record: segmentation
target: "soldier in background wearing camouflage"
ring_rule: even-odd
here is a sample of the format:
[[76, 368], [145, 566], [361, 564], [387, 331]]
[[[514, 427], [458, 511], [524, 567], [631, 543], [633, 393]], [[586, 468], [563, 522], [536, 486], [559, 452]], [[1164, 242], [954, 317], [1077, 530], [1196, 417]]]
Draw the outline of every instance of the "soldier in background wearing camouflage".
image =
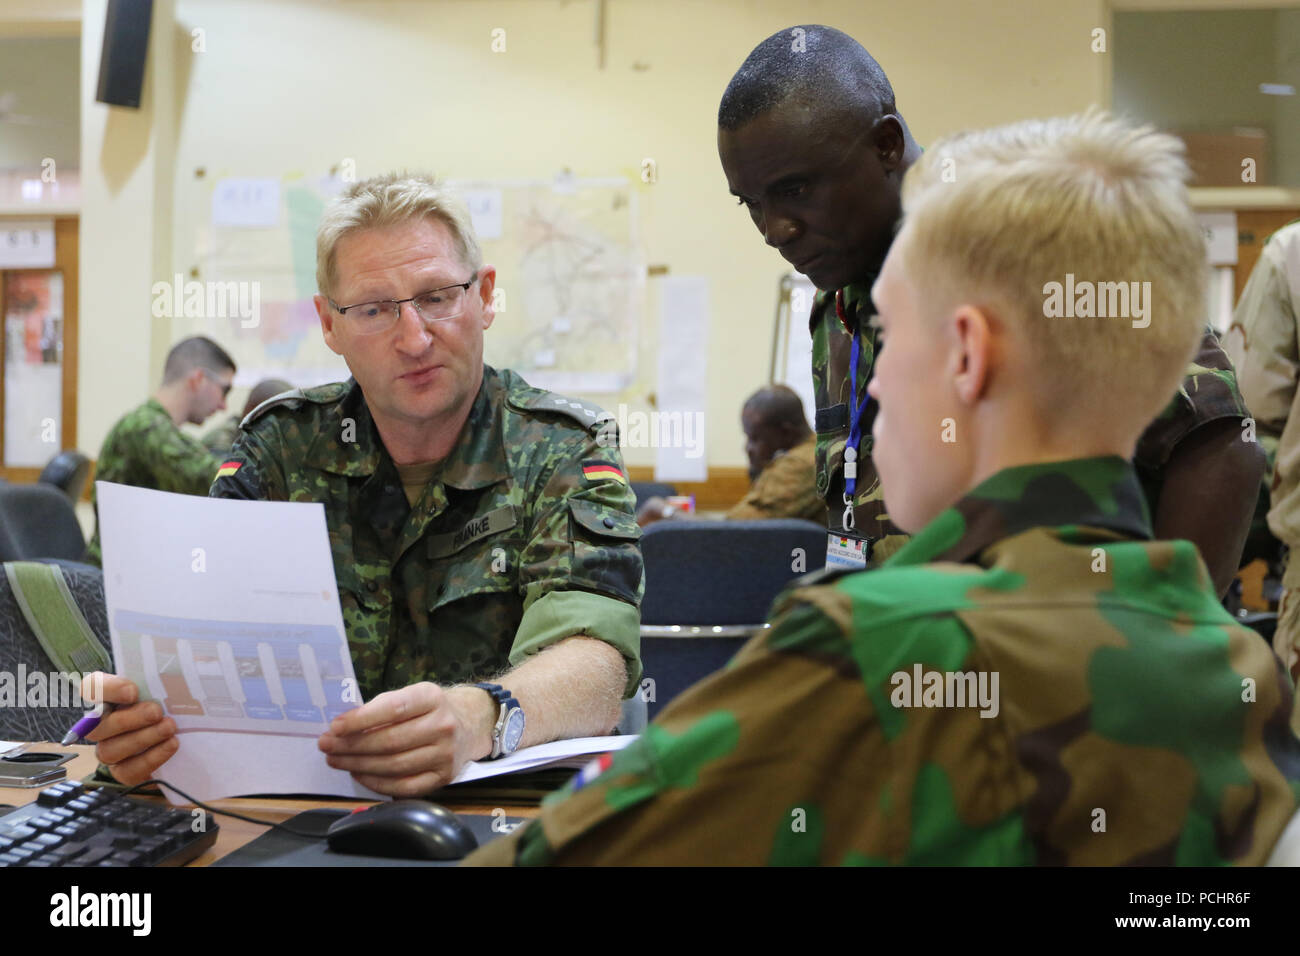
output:
[[[915, 536], [878, 571], [825, 576], [782, 597], [772, 631], [752, 639], [728, 667], [675, 699], [634, 745], [585, 769], [531, 824], [479, 850], [468, 862], [532, 864], [1257, 864], [1264, 861], [1294, 812], [1300, 787], [1300, 743], [1289, 728], [1294, 689], [1270, 650], [1220, 606], [1205, 565], [1189, 541], [1152, 542], [1149, 515], [1131, 456], [1140, 434], [1176, 388], [1204, 328], [1204, 242], [1188, 201], [1181, 142], [1093, 113], [949, 138], [913, 165], [905, 185], [905, 219], [873, 290], [883, 347], [870, 391], [881, 407], [873, 424], [876, 458], [891, 519]], [[1151, 324], [1136, 329], [1128, 318], [1057, 318], [1046, 315], [1043, 288], [1070, 272], [1097, 282], [1137, 276], [1151, 283]], [[961, 171], [954, 182], [942, 175], [949, 156]], [[957, 441], [943, 441], [944, 419], [953, 421]]]
[[[751, 487], [744, 497], [726, 512], [727, 520], [752, 520], [786, 518], [799, 518], [823, 524], [826, 518], [825, 505], [815, 488], [814, 442], [798, 394], [782, 384], [763, 387], [749, 397], [742, 408], [742, 428], [746, 437], [746, 453], [749, 460]], [[655, 496], [638, 506], [637, 521], [642, 526], [675, 516], [665, 499]]]
[[[374, 790], [397, 796], [421, 796], [449, 782], [465, 763], [559, 738], [610, 733], [639, 680], [639, 605], [643, 576], [632, 499], [611, 419], [594, 408], [529, 386], [515, 374], [483, 365], [483, 332], [492, 323], [495, 269], [483, 263], [467, 217], [431, 179], [390, 175], [356, 183], [327, 208], [318, 232], [316, 305], [326, 344], [345, 358], [354, 380], [284, 394], [253, 411], [210, 492], [215, 497], [323, 503], [349, 644], [365, 704], [335, 719], [319, 742], [325, 760]], [[122, 783], [142, 779], [176, 751], [171, 725], [154, 710], [123, 723], [117, 710], [101, 724], [99, 755]], [[133, 693], [108, 678], [104, 696]]]
[[[144, 404], [123, 416], [107, 434], [96, 463], [95, 479], [156, 490], [205, 496], [222, 460], [178, 427], [184, 423], [200, 425], [216, 411], [223, 409], [235, 370], [233, 359], [218, 345], [204, 336], [194, 336], [178, 342], [166, 357], [162, 384]], [[99, 540], [96, 507], [96, 527], [88, 547], [87, 560], [99, 566], [102, 560]]]
[[729, 520], [749, 520], [765, 518], [801, 518], [824, 524], [826, 518], [824, 502], [815, 486], [814, 437], [808, 425], [800, 398], [792, 389], [782, 385], [772, 385], [759, 390], [747, 399], [742, 410], [742, 425], [746, 438], [746, 449], [753, 484], [748, 494], [726, 513]]
[[[871, 424], [876, 408], [866, 395], [878, 347], [870, 321], [874, 310], [869, 293], [898, 224], [901, 177], [921, 153], [896, 107], [892, 86], [878, 63], [851, 37], [825, 26], [806, 25], [777, 32], [755, 48], [731, 80], [719, 107], [718, 150], [731, 192], [740, 199], [767, 242], [819, 288], [808, 324], [812, 338], [818, 490], [828, 505], [832, 561], [836, 541], [862, 538], [853, 554], [838, 557], [847, 564], [866, 556], [866, 567], [877, 567], [906, 541], [886, 515], [872, 453]], [[1247, 415], [1228, 362], [1213, 332], [1206, 328], [1199, 355], [1188, 367], [1184, 385], [1138, 445], [1137, 462], [1159, 538], [1189, 538], [1202, 550], [1220, 596], [1227, 592], [1241, 557], [1263, 464], [1258, 447], [1241, 441], [1242, 419]], [[846, 521], [846, 480], [853, 469], [852, 527]], [[846, 447], [856, 458], [846, 471]]]
[[1294, 222], [1277, 231], [1267, 241], [1238, 302], [1225, 344], [1239, 370], [1242, 389], [1256, 418], [1257, 436], [1264, 447], [1272, 449], [1273, 473], [1269, 491], [1272, 504], [1267, 514], [1268, 527], [1290, 550], [1282, 580], [1283, 591], [1273, 646], [1295, 680], [1300, 678], [1300, 560], [1295, 557], [1300, 544], [1300, 416], [1295, 409], [1300, 396], [1296, 378], [1300, 375], [1300, 321], [1300, 222]]
[[283, 379], [264, 379], [250, 390], [242, 412], [238, 415], [232, 415], [200, 436], [200, 441], [212, 454], [224, 457], [229, 453], [238, 435], [240, 422], [263, 402], [281, 393], [292, 390], [293, 386]]

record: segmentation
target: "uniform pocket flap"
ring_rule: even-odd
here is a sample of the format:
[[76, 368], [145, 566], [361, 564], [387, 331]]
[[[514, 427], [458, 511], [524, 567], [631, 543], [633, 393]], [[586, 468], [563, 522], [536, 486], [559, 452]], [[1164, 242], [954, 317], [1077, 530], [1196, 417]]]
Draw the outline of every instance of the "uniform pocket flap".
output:
[[570, 505], [571, 513], [576, 523], [597, 536], [615, 538], [635, 541], [640, 538], [641, 532], [633, 516], [625, 512], [614, 511], [583, 500], [571, 500]]

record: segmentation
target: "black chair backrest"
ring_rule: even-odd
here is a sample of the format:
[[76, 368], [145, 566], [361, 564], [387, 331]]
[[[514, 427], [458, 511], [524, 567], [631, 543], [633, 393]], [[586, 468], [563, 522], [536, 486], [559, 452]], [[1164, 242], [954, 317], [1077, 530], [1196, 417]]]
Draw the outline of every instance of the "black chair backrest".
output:
[[637, 695], [646, 701], [648, 720], [654, 720], [665, 705], [684, 690], [721, 668], [733, 657], [750, 637], [746, 636], [715, 636], [693, 635], [674, 637], [651, 636], [643, 634], [641, 638], [641, 652], [643, 675]]
[[85, 554], [86, 543], [72, 503], [67, 496], [51, 485], [37, 482], [33, 484], [0, 484], [0, 561], [58, 558], [79, 562]]
[[38, 481], [53, 485], [61, 490], [74, 502], [78, 501], [85, 487], [90, 469], [90, 461], [87, 456], [77, 450], [65, 450], [54, 456], [41, 472]]
[[775, 519], [752, 521], [660, 521], [645, 528], [641, 541], [645, 570], [645, 593], [641, 610], [642, 625], [759, 625], [766, 620], [774, 598], [796, 577], [824, 567], [827, 531], [823, 525], [798, 519]]
[[[90, 707], [79, 698], [80, 688], [75, 679], [55, 673], [55, 666], [49, 659], [18, 606], [6, 574], [0, 568], [0, 670], [14, 676], [16, 693], [34, 695], [21, 706], [0, 706], [0, 740], [21, 741], [58, 741]], [[91, 629], [112, 657], [101, 569], [75, 562], [51, 561], [61, 567], [73, 597]], [[35, 696], [38, 684], [43, 690], [43, 701]], [[35, 674], [43, 675], [33, 680]]]
[[670, 484], [651, 482], [638, 482], [632, 481], [630, 485], [638, 505], [642, 504], [651, 497], [665, 497], [672, 496], [677, 494], [675, 487]]

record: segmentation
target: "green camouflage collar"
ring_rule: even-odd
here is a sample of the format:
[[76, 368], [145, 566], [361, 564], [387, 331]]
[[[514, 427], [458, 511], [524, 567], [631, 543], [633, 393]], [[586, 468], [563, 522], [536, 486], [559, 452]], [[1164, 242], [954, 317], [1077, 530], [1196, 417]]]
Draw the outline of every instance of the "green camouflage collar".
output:
[[[504, 401], [499, 374], [485, 364], [482, 382], [458, 440], [434, 479], [461, 489], [484, 487], [508, 477], [500, 418], [495, 412]], [[351, 378], [346, 393], [323, 420], [317, 436], [306, 458], [306, 465], [345, 476], [367, 477], [375, 473], [383, 458], [390, 457], [380, 438], [359, 385]]]
[[156, 398], [151, 396], [144, 404], [144, 407], [166, 418], [170, 421], [170, 415], [162, 404]]
[[1133, 466], [1123, 458], [1111, 456], [1018, 466], [1002, 470], [973, 489], [957, 503], [940, 514], [886, 562], [885, 566], [916, 565], [936, 561], [969, 562], [989, 545], [1034, 527], [1081, 527], [1100, 529], [1131, 539], [1151, 539], [1152, 531], [1147, 505]]
[[504, 385], [498, 373], [490, 366], [484, 365], [482, 382], [459, 439], [446, 460], [441, 472], [441, 479], [444, 484], [467, 490], [488, 486], [509, 477], [502, 434], [501, 412], [505, 403]]
[[843, 299], [846, 314], [850, 319], [850, 325], [855, 318], [869, 317], [875, 313], [874, 305], [871, 299], [870, 292], [876, 278], [874, 274], [858, 282], [850, 283], [840, 290]]

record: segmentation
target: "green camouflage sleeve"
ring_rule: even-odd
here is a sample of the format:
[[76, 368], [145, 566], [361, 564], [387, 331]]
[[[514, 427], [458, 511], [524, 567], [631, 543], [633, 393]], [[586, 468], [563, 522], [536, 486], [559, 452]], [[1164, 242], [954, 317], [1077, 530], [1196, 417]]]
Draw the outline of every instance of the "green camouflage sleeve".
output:
[[891, 774], [909, 774], [918, 768], [894, 763], [889, 737], [862, 685], [846, 630], [852, 622], [848, 599], [829, 587], [799, 590], [778, 617], [771, 635], [750, 641], [729, 666], [676, 698], [635, 744], [586, 768], [563, 790], [544, 801], [541, 818], [474, 853], [468, 865], [629, 864], [817, 865], [874, 862], [865, 854], [832, 850], [854, 842], [865, 848], [888, 833], [878, 816], [863, 807], [890, 812]]
[[158, 489], [163, 491], [205, 496], [223, 460], [213, 454], [195, 439], [177, 429], [168, 421], [160, 419], [130, 435], [135, 446], [132, 451], [134, 457], [141, 462], [148, 462], [156, 480]]
[[524, 612], [509, 656], [512, 664], [568, 636], [579, 635], [601, 639], [617, 648], [628, 663], [629, 678], [624, 696], [632, 694], [640, 680], [639, 607], [644, 581], [632, 488], [613, 474], [626, 475], [618, 447], [603, 447], [589, 433], [583, 440], [559, 447], [541, 493], [532, 503], [532, 535], [520, 554], [520, 586], [524, 594]]
[[252, 430], [240, 430], [231, 451], [223, 458], [223, 473], [213, 481], [208, 493], [211, 497], [256, 500], [287, 501], [287, 493], [283, 470], [283, 458], [274, 451], [278, 445], [278, 434], [273, 417], [267, 417], [258, 422]]

